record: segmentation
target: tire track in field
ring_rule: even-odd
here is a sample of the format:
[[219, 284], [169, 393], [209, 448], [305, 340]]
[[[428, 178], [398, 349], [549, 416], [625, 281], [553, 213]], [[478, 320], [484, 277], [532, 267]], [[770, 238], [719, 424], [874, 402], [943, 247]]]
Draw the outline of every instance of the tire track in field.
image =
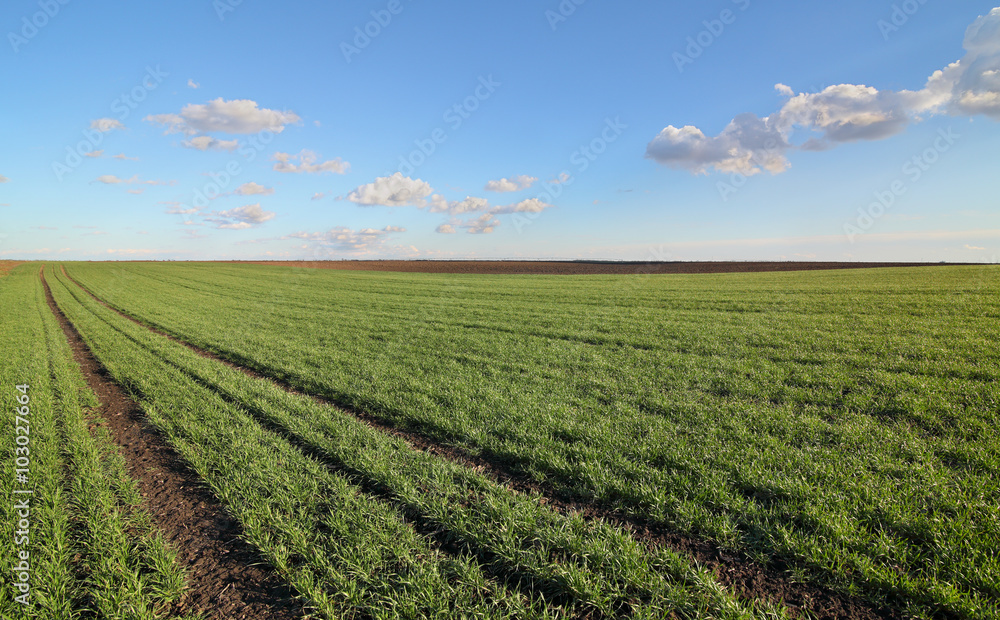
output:
[[177, 613], [201, 613], [220, 620], [241, 619], [286, 620], [303, 617], [304, 611], [290, 587], [271, 570], [266, 569], [259, 553], [240, 538], [241, 527], [200, 479], [157, 431], [149, 425], [139, 405], [119, 387], [89, 349], [79, 333], [55, 302], [44, 276], [40, 273], [48, 304], [68, 340], [75, 360], [100, 403], [99, 415], [128, 465], [129, 472], [135, 480], [154, 524], [176, 550], [186, 573], [188, 587], [179, 603], [171, 611]]
[[[62, 273], [73, 283], [105, 307], [148, 330], [185, 346], [200, 356], [216, 361], [256, 379], [263, 379], [290, 393], [311, 398], [317, 402], [344, 411], [377, 430], [404, 440], [413, 448], [456, 463], [485, 475], [516, 493], [537, 493], [543, 496], [548, 506], [563, 514], [578, 513], [588, 519], [599, 519], [628, 531], [638, 540], [648, 545], [667, 548], [685, 555], [712, 571], [719, 582], [741, 597], [750, 600], [765, 600], [783, 605], [795, 616], [804, 614], [823, 620], [851, 619], [864, 620], [902, 620], [903, 614], [897, 610], [875, 606], [867, 601], [812, 584], [793, 582], [785, 572], [792, 567], [779, 558], [764, 566], [747, 559], [743, 554], [721, 548], [715, 543], [676, 531], [647, 519], [620, 512], [589, 499], [570, 496], [551, 485], [537, 482], [514, 467], [499, 454], [473, 454], [459, 447], [444, 445], [433, 439], [416, 432], [397, 428], [368, 413], [344, 406], [328, 398], [304, 392], [280, 379], [266, 375], [205, 350], [149, 325], [106, 303], [70, 276], [62, 266]], [[289, 432], [264, 421], [272, 432], [288, 436]], [[300, 449], [314, 450], [293, 438], [285, 437]], [[378, 488], [371, 490], [381, 496]]]

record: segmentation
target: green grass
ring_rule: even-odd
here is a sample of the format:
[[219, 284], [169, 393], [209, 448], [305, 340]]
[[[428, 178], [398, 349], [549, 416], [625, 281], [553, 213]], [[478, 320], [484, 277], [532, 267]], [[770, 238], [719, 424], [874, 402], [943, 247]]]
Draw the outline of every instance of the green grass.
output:
[[[780, 557], [802, 578], [880, 600], [919, 616], [995, 617], [1000, 611], [1000, 509], [998, 415], [1000, 368], [1000, 270], [971, 267], [698, 276], [568, 277], [465, 276], [324, 271], [247, 265], [69, 264], [68, 273], [109, 303], [151, 325], [244, 365], [391, 423], [502, 461], [569, 496], [583, 497], [696, 536], [710, 538], [762, 561]], [[340, 462], [347, 462], [321, 415], [312, 412], [267, 419]], [[493, 525], [479, 512], [469, 517], [479, 534], [487, 538]], [[375, 464], [363, 476], [377, 480]]]
[[[124, 462], [104, 433], [88, 431], [87, 411], [98, 405], [72, 357], [67, 341], [46, 303], [36, 264], [27, 264], [0, 279], [0, 334], [6, 346], [0, 364], [0, 404], [7, 413], [0, 437], [0, 455], [5, 471], [2, 484], [4, 534], [0, 548], [4, 578], [0, 598], [0, 613], [5, 618], [70, 618], [87, 617], [148, 619], [164, 617], [167, 606], [178, 599], [184, 586], [183, 574], [175, 564], [173, 553], [153, 531], [132, 480], [126, 474]], [[17, 483], [13, 476], [15, 458], [25, 454], [16, 450], [15, 408], [27, 406], [30, 470], [28, 484]], [[15, 554], [28, 551], [31, 568], [30, 590], [26, 605], [14, 598], [23, 593], [14, 587], [12, 578]], [[15, 545], [14, 526], [21, 517], [14, 512], [14, 502], [25, 496], [13, 494], [15, 489], [31, 490], [28, 540]]]
[[[149, 415], [243, 524], [248, 538], [321, 613], [329, 617], [559, 617], [586, 614], [613, 617], [626, 612], [636, 618], [695, 617], [751, 618], [781, 615], [765, 605], [738, 603], [707, 573], [667, 550], [649, 551], [625, 533], [600, 523], [560, 515], [543, 505], [539, 497], [517, 495], [474, 472], [414, 450], [340, 412], [204, 358], [105, 309], [58, 274], [50, 280], [55, 298], [117, 381], [131, 391]], [[411, 519], [422, 526], [416, 532], [405, 523]]]

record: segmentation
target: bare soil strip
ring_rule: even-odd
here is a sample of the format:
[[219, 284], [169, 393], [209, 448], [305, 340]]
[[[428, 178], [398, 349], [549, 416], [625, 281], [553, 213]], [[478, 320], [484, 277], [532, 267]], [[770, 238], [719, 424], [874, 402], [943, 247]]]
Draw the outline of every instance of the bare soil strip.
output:
[[340, 261], [227, 261], [237, 263], [339, 270], [353, 270], [425, 273], [515, 275], [598, 275], [703, 274], [732, 273], [784, 272], [790, 271], [942, 266], [942, 263], [872, 263], [850, 262], [769, 262], [765, 261], [687, 262], [632, 262], [598, 261], [508, 261], [384, 260], [380, 261], [344, 260]]
[[48, 305], [59, 321], [88, 385], [99, 398], [98, 425], [105, 425], [125, 458], [155, 525], [178, 552], [178, 559], [187, 571], [188, 589], [171, 613], [201, 613], [220, 620], [243, 619], [289, 620], [303, 617], [304, 610], [287, 584], [268, 568], [256, 550], [239, 537], [242, 531], [239, 524], [166, 441], [147, 421], [139, 405], [129, 397], [97, 360], [54, 300], [42, 274]]
[[721, 583], [747, 600], [765, 600], [783, 605], [795, 616], [804, 611], [821, 620], [873, 620], [880, 619], [901, 620], [905, 617], [897, 610], [877, 607], [869, 602], [818, 586], [790, 581], [785, 571], [789, 568], [783, 560], [775, 560], [764, 566], [751, 561], [739, 553], [723, 549], [714, 543], [670, 530], [662, 525], [616, 511], [586, 498], [568, 496], [563, 491], [537, 482], [513, 468], [499, 456], [486, 454], [474, 455], [461, 448], [445, 445], [418, 433], [399, 429], [367, 413], [350, 408], [324, 397], [306, 393], [278, 379], [237, 364], [148, 325], [106, 303], [66, 274], [68, 278], [98, 302], [127, 319], [153, 332], [184, 345], [199, 355], [220, 362], [249, 376], [266, 380], [291, 393], [309, 397], [323, 404], [338, 408], [380, 431], [403, 439], [414, 448], [468, 467], [491, 478], [515, 492], [541, 494], [549, 506], [563, 514], [578, 513], [589, 519], [600, 519], [628, 530], [637, 540], [685, 554], [713, 572]]
[[0, 260], [0, 277], [3, 277], [17, 266], [21, 264], [24, 261], [16, 261]]

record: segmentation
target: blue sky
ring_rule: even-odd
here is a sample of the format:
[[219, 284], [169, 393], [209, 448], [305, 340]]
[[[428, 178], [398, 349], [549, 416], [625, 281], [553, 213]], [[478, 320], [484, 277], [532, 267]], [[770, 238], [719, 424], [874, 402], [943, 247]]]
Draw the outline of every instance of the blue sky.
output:
[[2, 105], [0, 164], [0, 258], [81, 259], [598, 258], [644, 260], [934, 260], [995, 262], [1000, 254], [1000, 210], [995, 187], [1000, 159], [1000, 10], [991, 2], [923, 0], [819, 3], [725, 0], [697, 3], [565, 1], [485, 3], [384, 0], [348, 3], [181, 0], [168, 3], [86, 3], [75, 0], [10, 1], [0, 10]]

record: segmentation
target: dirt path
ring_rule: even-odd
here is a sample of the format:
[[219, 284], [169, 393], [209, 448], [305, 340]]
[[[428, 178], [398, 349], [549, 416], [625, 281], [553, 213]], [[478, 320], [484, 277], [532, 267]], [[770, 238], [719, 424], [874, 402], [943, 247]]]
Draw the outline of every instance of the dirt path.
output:
[[794, 614], [804, 611], [821, 620], [848, 619], [852, 620], [903, 619], [903, 615], [896, 610], [877, 607], [866, 601], [814, 585], [794, 582], [787, 577], [785, 563], [778, 561], [765, 566], [755, 563], [738, 553], [722, 549], [714, 543], [676, 532], [652, 522], [620, 513], [585, 499], [568, 497], [555, 488], [541, 484], [512, 469], [499, 458], [471, 454], [460, 448], [443, 445], [418, 433], [398, 429], [366, 413], [350, 409], [323, 397], [305, 393], [282, 381], [237, 364], [142, 323], [135, 318], [111, 307], [66, 274], [68, 278], [98, 302], [127, 319], [173, 341], [184, 345], [201, 356], [217, 361], [254, 378], [264, 379], [289, 392], [310, 397], [319, 402], [342, 410], [380, 431], [403, 439], [413, 447], [478, 471], [515, 492], [536, 492], [545, 497], [548, 505], [564, 514], [575, 512], [591, 519], [600, 519], [630, 531], [636, 539], [650, 545], [665, 547], [684, 554], [713, 571], [719, 582], [748, 600], [766, 600], [783, 605]]
[[135, 479], [154, 524], [178, 552], [178, 559], [187, 572], [188, 588], [172, 613], [200, 613], [219, 620], [289, 620], [303, 617], [304, 611], [291, 590], [265, 563], [256, 550], [240, 538], [241, 528], [200, 479], [147, 421], [139, 405], [126, 394], [94, 356], [72, 324], [58, 307], [42, 274], [48, 304], [59, 322], [88, 384], [101, 402], [96, 418], [107, 428], [127, 463], [130, 474]]

